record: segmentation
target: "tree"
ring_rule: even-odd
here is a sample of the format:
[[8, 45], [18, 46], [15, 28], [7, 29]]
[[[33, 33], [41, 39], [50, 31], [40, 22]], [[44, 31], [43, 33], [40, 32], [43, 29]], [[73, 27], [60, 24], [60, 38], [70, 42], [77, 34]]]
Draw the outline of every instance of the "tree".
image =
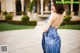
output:
[[29, 12], [32, 12], [33, 8], [35, 4], [35, 0], [31, 1], [33, 2], [30, 2], [29, 9], [28, 8]]
[[33, 13], [32, 10], [33, 12], [33, 8], [35, 4], [35, 0], [32, 0], [32, 2], [30, 2], [29, 7], [28, 9], [29, 13], [30, 20], [32, 20], [32, 19], [33, 15], [32, 17]]

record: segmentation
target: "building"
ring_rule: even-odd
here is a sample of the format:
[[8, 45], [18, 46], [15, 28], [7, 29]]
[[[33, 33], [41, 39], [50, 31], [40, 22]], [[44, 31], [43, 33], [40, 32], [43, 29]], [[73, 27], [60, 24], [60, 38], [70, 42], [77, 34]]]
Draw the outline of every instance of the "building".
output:
[[[4, 11], [11, 12], [14, 14], [14, 16], [21, 15], [20, 12], [25, 12], [26, 14], [28, 14], [28, 8], [30, 3], [32, 0], [0, 0], [0, 12], [4, 12]], [[36, 3], [34, 7], [34, 12], [41, 16], [49, 15], [51, 13], [51, 4], [52, 4], [52, 0], [36, 0], [35, 4]], [[80, 4], [69, 4], [69, 5], [66, 5], [65, 9], [68, 10], [69, 9], [71, 12], [74, 12], [74, 15], [80, 15]], [[71, 1], [78, 1], [78, 0], [71, 0]], [[63, 0], [62, 0], [63, 1]], [[79, 0], [80, 1], [80, 0]]]

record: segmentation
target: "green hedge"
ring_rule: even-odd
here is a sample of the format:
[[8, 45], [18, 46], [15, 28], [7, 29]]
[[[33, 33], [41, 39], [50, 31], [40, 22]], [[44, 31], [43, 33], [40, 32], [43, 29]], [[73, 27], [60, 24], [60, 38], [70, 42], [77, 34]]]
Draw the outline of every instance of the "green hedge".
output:
[[37, 21], [29, 21], [27, 22], [23, 22], [24, 25], [31, 25], [36, 26], [37, 25]]
[[80, 20], [76, 21], [62, 21], [64, 22], [60, 25], [71, 25], [80, 24]]
[[37, 25], [37, 21], [32, 21], [24, 22], [20, 21], [8, 20], [9, 21], [4, 20], [0, 20], [0, 23], [6, 23], [19, 25], [27, 25], [36, 26]]
[[72, 17], [70, 15], [66, 15], [65, 17], [64, 15], [64, 21], [70, 21]]
[[[12, 21], [0, 20], [0, 23], [7, 23], [19, 25], [29, 25], [36, 26], [37, 25], [37, 21], [30, 21], [26, 22], [18, 21], [10, 20]], [[80, 20], [76, 21], [62, 21], [64, 22], [60, 25], [71, 25], [80, 24]]]
[[0, 20], [0, 23], [6, 23], [6, 20]]

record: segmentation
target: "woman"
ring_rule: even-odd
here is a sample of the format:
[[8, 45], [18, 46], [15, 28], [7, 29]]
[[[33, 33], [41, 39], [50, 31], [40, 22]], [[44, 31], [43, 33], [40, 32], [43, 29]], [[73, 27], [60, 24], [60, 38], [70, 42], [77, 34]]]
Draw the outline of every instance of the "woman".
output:
[[56, 4], [56, 0], [53, 0], [53, 4], [54, 4], [52, 8], [52, 12], [53, 11], [50, 16], [46, 26], [43, 33], [42, 44], [42, 46], [44, 53], [60, 53], [61, 41], [60, 37], [57, 32], [58, 27], [59, 27], [62, 22], [64, 18], [63, 11], [64, 13], [64, 8], [62, 4]]

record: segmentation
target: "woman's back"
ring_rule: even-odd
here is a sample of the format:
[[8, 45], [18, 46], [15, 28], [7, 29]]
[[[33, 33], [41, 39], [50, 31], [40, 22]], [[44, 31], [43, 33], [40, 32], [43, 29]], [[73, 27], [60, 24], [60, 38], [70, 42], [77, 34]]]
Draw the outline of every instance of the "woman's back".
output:
[[55, 13], [53, 13], [54, 17], [54, 19], [51, 25], [52, 26], [56, 28], [57, 29], [60, 25], [62, 22], [64, 17], [63, 16], [63, 15]]

